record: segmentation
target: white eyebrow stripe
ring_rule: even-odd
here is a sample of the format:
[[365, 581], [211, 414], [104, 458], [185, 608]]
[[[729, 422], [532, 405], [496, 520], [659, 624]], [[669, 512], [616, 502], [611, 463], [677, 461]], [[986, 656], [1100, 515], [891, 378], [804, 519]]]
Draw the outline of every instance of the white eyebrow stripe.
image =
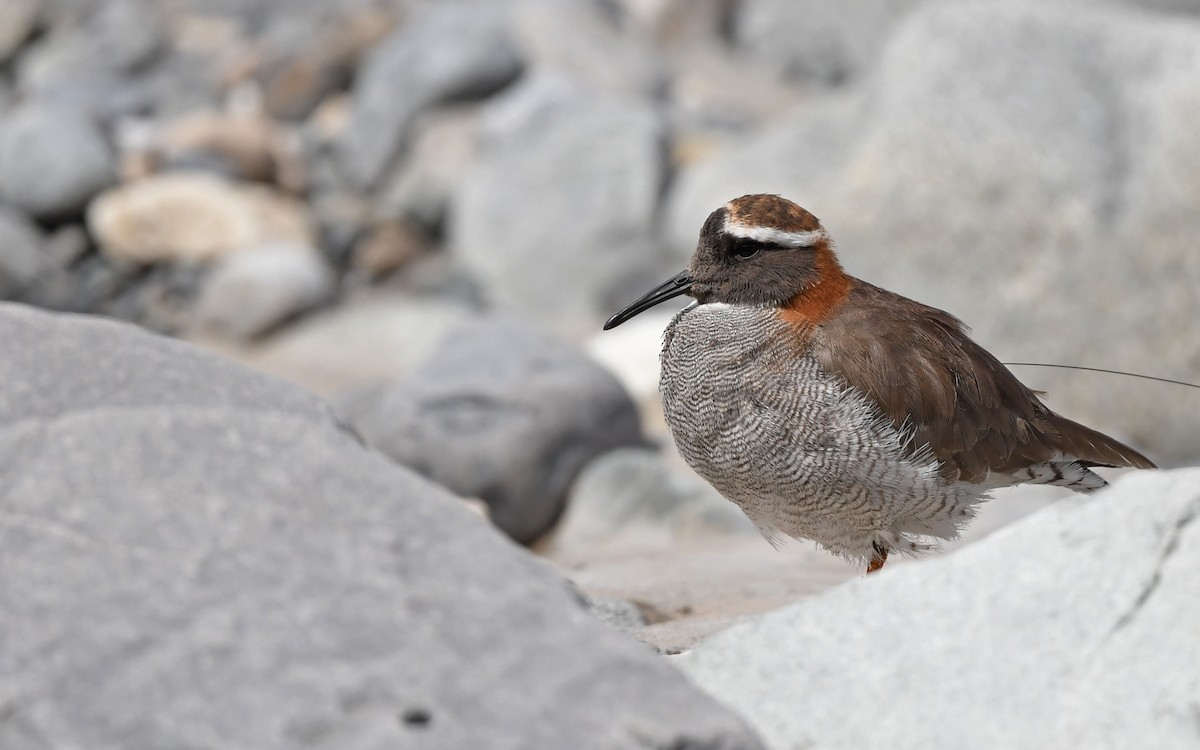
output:
[[788, 232], [776, 228], [759, 226], [749, 226], [736, 222], [726, 222], [725, 231], [733, 237], [742, 238], [783, 247], [797, 248], [802, 247], [810, 247], [827, 238], [826, 232], [822, 229], [798, 232]]

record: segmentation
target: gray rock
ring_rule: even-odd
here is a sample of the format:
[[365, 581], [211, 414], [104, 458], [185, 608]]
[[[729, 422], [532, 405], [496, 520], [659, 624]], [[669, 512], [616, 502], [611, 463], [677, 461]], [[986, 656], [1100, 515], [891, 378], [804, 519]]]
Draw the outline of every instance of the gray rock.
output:
[[[734, 6], [731, 24], [734, 48], [786, 80], [821, 86], [846, 85], [864, 77], [878, 65], [891, 38], [915, 10], [939, 4], [928, 0], [866, 0], [849, 4], [835, 0], [747, 0]], [[1118, 4], [1155, 11], [1199, 13], [1200, 5], [1194, 0], [1117, 0]], [[1055, 0], [1039, 3], [1042, 7], [1057, 6], [1079, 16], [1089, 15], [1097, 4], [1102, 10], [1106, 4], [1082, 2], [1078, 0]]]
[[286, 414], [327, 425], [330, 421], [328, 405], [298, 389], [280, 387], [276, 379], [253, 374], [239, 366], [172, 339], [150, 335], [130, 325], [90, 317], [50, 314], [16, 304], [0, 304], [0, 340], [6, 341], [6, 354], [0, 361], [0, 429], [24, 422], [49, 422], [69, 411], [97, 413], [151, 411], [167, 403], [181, 410], [215, 409]]
[[133, 274], [128, 284], [97, 306], [94, 311], [136, 323], [151, 330], [164, 333], [179, 334], [195, 325], [194, 312], [207, 268], [191, 261], [172, 264], [165, 264], [143, 269]]
[[44, 270], [47, 264], [41, 232], [30, 220], [19, 212], [4, 206], [0, 206], [0, 299], [13, 299], [30, 286]]
[[25, 91], [46, 93], [61, 85], [93, 78], [99, 73], [126, 73], [146, 64], [163, 51], [167, 42], [165, 23], [159, 4], [149, 0], [113, 0], [109, 2], [89, 4], [83, 13], [70, 14], [74, 17], [56, 24], [48, 35], [22, 55], [17, 68], [19, 86]]
[[85, 228], [79, 224], [65, 224], [55, 228], [47, 237], [45, 246], [47, 254], [56, 265], [64, 268], [69, 267], [81, 260], [92, 248], [90, 239]]
[[485, 124], [485, 148], [476, 167], [466, 176], [451, 213], [450, 245], [465, 267], [477, 276], [497, 307], [525, 315], [565, 330], [590, 328], [633, 288], [663, 273], [655, 232], [658, 198], [665, 180], [666, 147], [663, 123], [653, 108], [640, 102], [601, 95], [561, 78], [538, 76], [520, 84], [519, 88], [488, 107]]
[[329, 299], [334, 291], [333, 275], [317, 250], [309, 247], [284, 244], [270, 244], [244, 250], [225, 257], [215, 266], [205, 283], [196, 308], [196, 317], [199, 325], [239, 338], [258, 336], [288, 319]]
[[[162, 4], [151, 0], [116, 0], [112, 2], [89, 2], [72, 9], [53, 9], [57, 2], [47, 3], [46, 15], [51, 16], [48, 33], [32, 42], [16, 61], [15, 69], [18, 88], [25, 94], [88, 114], [106, 122], [117, 116], [142, 112], [154, 106], [155, 93], [149, 85], [170, 60], [165, 57], [168, 47], [167, 29]], [[175, 80], [175, 96], [196, 90], [195, 81]]]
[[611, 627], [622, 632], [634, 634], [646, 625], [646, 620], [639, 608], [634, 603], [619, 599], [600, 599], [587, 602], [587, 608], [590, 614]]
[[761, 748], [747, 728], [637, 643], [593, 620], [548, 567], [515, 548], [445, 492], [361, 447], [325, 417], [311, 396], [184, 346], [119, 325], [0, 306], [0, 336], [22, 338], [0, 364], [0, 458], [6, 490], [0, 498], [0, 610], [6, 636], [0, 643], [0, 692], [9, 698], [0, 717], [0, 744], [7, 748], [127, 747], [322, 748], [663, 748], [726, 750]]
[[1200, 563], [1200, 468], [1130, 475], [1094, 498], [1065, 501], [958, 552], [858, 580], [720, 634], [675, 662], [697, 683], [748, 718], [774, 749], [871, 747], [924, 748], [1195, 747], [1200, 685], [1195, 665], [1200, 664], [1200, 602], [1195, 595], [1194, 571]]
[[738, 4], [729, 0], [616, 0], [625, 17], [647, 33], [657, 42], [675, 51], [684, 46], [708, 46], [725, 34], [732, 13]]
[[477, 112], [475, 108], [456, 108], [451, 110], [431, 112], [415, 122], [410, 153], [401, 166], [382, 188], [378, 202], [378, 213], [382, 216], [411, 220], [429, 229], [442, 226], [454, 195], [477, 156]]
[[70, 276], [73, 282], [72, 304], [64, 310], [72, 312], [101, 312], [107, 304], [131, 285], [136, 283], [143, 268], [132, 264], [110, 260], [97, 252], [84, 257], [70, 269]]
[[65, 309], [71, 306], [75, 285], [67, 268], [68, 262], [58, 251], [57, 233], [46, 238], [39, 228], [22, 213], [8, 206], [0, 205], [0, 300], [14, 300], [52, 309]]
[[506, 321], [489, 321], [468, 325], [450, 335], [428, 362], [407, 377], [384, 385], [351, 391], [338, 399], [343, 415], [371, 445], [398, 462], [465, 496], [481, 498], [489, 507], [492, 521], [519, 542], [530, 542], [551, 526], [562, 510], [570, 485], [586, 463], [604, 451], [641, 442], [637, 410], [614, 377], [573, 347], [525, 325]]
[[[918, 11], [899, 29], [866, 96], [815, 100], [787, 123], [680, 176], [669, 213], [672, 242], [683, 262], [707, 213], [741, 192], [780, 192], [812, 209], [838, 241], [841, 258], [851, 273], [955, 314], [974, 327], [976, 339], [1004, 361], [1078, 364], [1186, 378], [1200, 356], [1200, 339], [1190, 335], [1200, 311], [1194, 278], [1200, 278], [1200, 216], [1192, 208], [1200, 203], [1200, 143], [1181, 124], [1200, 115], [1200, 104], [1189, 82], [1200, 76], [1200, 28], [1167, 17], [1118, 9], [946, 4]], [[1165, 390], [1136, 380], [1022, 370], [1029, 386], [1051, 392], [1056, 410], [1139, 445], [1162, 464], [1200, 459], [1200, 438]], [[1122, 300], [1119, 315], [1110, 304]]]
[[262, 62], [257, 66], [256, 77], [262, 89], [264, 109], [273, 117], [298, 120], [308, 116], [328, 96], [346, 88], [361, 56], [390, 32], [396, 23], [392, 13], [380, 8], [356, 8], [351, 5], [321, 3], [318, 12], [289, 12], [292, 8], [277, 8], [267, 28], [257, 42], [262, 50]]
[[666, 548], [686, 540], [726, 534], [758, 534], [753, 525], [740, 510], [693, 474], [667, 464], [661, 455], [654, 451], [630, 448], [611, 451], [590, 462], [573, 485], [566, 511], [553, 537], [553, 547], [556, 552], [575, 551], [596, 545], [626, 549]]
[[0, 198], [34, 217], [51, 219], [78, 214], [90, 198], [115, 180], [115, 166], [112, 154], [102, 134], [86, 117], [59, 107], [30, 102], [16, 107], [0, 119]]
[[481, 98], [509, 84], [523, 68], [512, 41], [501, 8], [488, 4], [457, 3], [439, 5], [392, 34], [374, 49], [361, 64], [354, 87], [350, 119], [338, 145], [340, 161], [346, 176], [362, 189], [375, 185], [407, 144], [415, 117], [442, 101]]
[[240, 180], [263, 182], [277, 185], [290, 193], [303, 194], [308, 186], [302, 159], [294, 135], [279, 124], [262, 115], [234, 115], [212, 112], [195, 112], [148, 129], [145, 151], [140, 153], [132, 147], [126, 149], [125, 159], [141, 158], [149, 161], [159, 171], [184, 170], [192, 169], [215, 172], [220, 175]]
[[238, 347], [231, 349], [229, 340], [200, 342], [254, 367], [301, 384], [313, 392], [327, 394], [357, 385], [398, 377], [410, 373], [423, 363], [452, 332], [475, 315], [475, 310], [443, 298], [413, 298], [379, 290], [342, 300], [339, 305], [316, 312], [277, 332], [250, 348]]
[[521, 0], [514, 4], [512, 15], [513, 32], [530, 67], [543, 72], [550, 71], [583, 81], [591, 88], [624, 97], [649, 98], [661, 96], [666, 90], [668, 79], [665, 62], [659, 57], [649, 36], [634, 25], [619, 26], [610, 2], [606, 0], [578, 0], [571, 2], [556, 0]]
[[43, 0], [8, 0], [0, 5], [0, 65], [4, 64], [16, 54], [27, 39], [34, 33], [39, 21]]
[[848, 4], [833, 0], [748, 0], [737, 9], [733, 26], [734, 43], [737, 49], [763, 63], [780, 76], [789, 80], [822, 85], [838, 85], [862, 76], [877, 60], [895, 25], [915, 8], [924, 4], [926, 0], [870, 0]]

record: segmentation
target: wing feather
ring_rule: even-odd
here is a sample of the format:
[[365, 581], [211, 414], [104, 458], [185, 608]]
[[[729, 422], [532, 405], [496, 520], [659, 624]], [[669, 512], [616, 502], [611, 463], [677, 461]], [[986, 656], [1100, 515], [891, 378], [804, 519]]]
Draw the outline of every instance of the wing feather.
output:
[[824, 367], [867, 395], [897, 425], [906, 424], [914, 429], [913, 451], [926, 444], [948, 472], [967, 482], [982, 482], [989, 472], [1010, 474], [1025, 467], [1067, 457], [1087, 465], [1153, 468], [1153, 464], [1138, 452], [1109, 437], [1053, 413], [998, 360], [969, 338], [961, 322], [946, 312], [916, 302], [856, 279], [848, 301], [823, 322], [812, 338], [813, 351]]

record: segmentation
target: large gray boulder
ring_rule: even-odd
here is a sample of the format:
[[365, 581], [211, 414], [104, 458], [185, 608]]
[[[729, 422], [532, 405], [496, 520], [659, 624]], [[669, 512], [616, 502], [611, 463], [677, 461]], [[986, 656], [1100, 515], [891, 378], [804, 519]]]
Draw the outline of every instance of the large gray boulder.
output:
[[242, 367], [172, 339], [149, 335], [134, 326], [116, 323], [100, 318], [50, 314], [20, 305], [0, 304], [0, 339], [5, 342], [5, 356], [0, 358], [0, 430], [22, 423], [51, 420], [73, 411], [112, 413], [115, 419], [122, 413], [169, 406], [173, 410], [214, 409], [285, 413], [327, 428], [333, 419], [328, 405], [296, 388], [282, 387], [274, 379], [253, 375]]
[[[1184, 124], [1200, 118], [1200, 26], [1163, 15], [1119, 9], [952, 3], [921, 8], [897, 29], [871, 84], [861, 93], [815, 98], [785, 123], [680, 175], [669, 211], [669, 231], [680, 262], [693, 247], [706, 214], [742, 192], [780, 192], [811, 209], [830, 230], [851, 273], [964, 318], [980, 342], [1003, 360], [1078, 364], [1186, 378], [1200, 356], [1200, 339], [1191, 334], [1200, 315], [1200, 255], [1195, 250], [1200, 231], [1200, 142]], [[1163, 387], [1109, 377], [1022, 371], [1030, 386], [1051, 392], [1055, 409], [1136, 443], [1164, 463], [1200, 459], [1200, 436]]]
[[451, 333], [429, 360], [409, 375], [387, 383], [350, 390], [338, 398], [341, 413], [373, 448], [460, 494], [487, 502], [493, 522], [519, 542], [532, 542], [559, 517], [576, 474], [593, 458], [615, 448], [642, 443], [637, 409], [616, 379], [575, 347], [517, 321], [489, 320], [467, 325]]
[[641, 646], [592, 619], [559, 577], [501, 537], [447, 493], [361, 446], [330, 419], [323, 404], [299, 390], [188, 347], [119, 324], [0, 305], [0, 338], [6, 345], [0, 364], [0, 633], [0, 747], [10, 750], [89, 748], [506, 748], [759, 748], [750, 731]]
[[1200, 564], [1200, 468], [1129, 475], [1095, 497], [1061, 502], [960, 551], [861, 579], [722, 633], [675, 662], [697, 683], [748, 718], [775, 750], [887, 747], [904, 749], [1122, 747], [1195, 748], [1197, 740], [1196, 707], [1200, 702], [1200, 599], [1196, 598], [1195, 571]]

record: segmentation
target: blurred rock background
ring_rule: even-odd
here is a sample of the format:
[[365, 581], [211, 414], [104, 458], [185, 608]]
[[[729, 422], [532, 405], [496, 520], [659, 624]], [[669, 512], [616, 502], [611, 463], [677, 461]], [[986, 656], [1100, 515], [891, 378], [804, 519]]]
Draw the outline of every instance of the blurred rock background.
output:
[[[657, 409], [657, 354], [668, 305], [601, 335], [604, 318], [684, 265], [706, 214], [745, 192], [779, 192], [812, 210], [832, 233], [850, 273], [959, 315], [1001, 360], [1105, 367], [1200, 383], [1200, 0], [855, 0], [0, 0], [0, 300], [117, 318], [200, 345], [326, 396], [329, 407], [166, 343], [0, 304], [0, 325], [11, 348], [0, 406], [14, 412], [12, 449], [22, 516], [84, 497], [72, 521], [107, 532], [107, 502], [152, 519], [165, 495], [201, 506], [214, 476], [226, 501], [246, 493], [300, 531], [284, 539], [231, 511], [232, 535], [282, 550], [271, 561], [312, 554], [335, 525], [352, 529], [328, 543], [345, 581], [299, 593], [338, 613], [336, 594], [362, 571], [348, 561], [430, 556], [408, 572], [429, 584], [434, 608], [459, 626], [404, 647], [439, 654], [439, 678], [456, 684], [463, 644], [498, 656], [545, 653], [524, 624], [544, 615], [510, 608], [509, 600], [540, 601], [553, 574], [504, 571], [520, 556], [468, 512], [446, 520], [423, 504], [455, 506], [451, 495], [400, 470], [397, 463], [466, 499], [509, 537], [543, 555], [580, 590], [553, 596], [545, 620], [564, 634], [557, 663], [586, 676], [612, 667], [566, 658], [596, 638], [573, 618], [577, 598], [598, 617], [665, 652], [685, 651], [715, 632], [859, 575], [807, 544], [772, 550], [739, 513], [678, 461]], [[1166, 467], [1200, 463], [1200, 392], [1114, 375], [1020, 368], [1016, 372], [1061, 412], [1132, 443]], [[0, 528], [15, 535], [12, 587], [61, 578], [64, 553], [13, 522]], [[1028, 487], [997, 493], [963, 543], [1070, 494]], [[661, 746], [757, 747], [737, 722], [716, 716], [704, 735], [686, 735], [704, 705], [660, 731]], [[353, 609], [370, 624], [332, 616], [329, 643], [368, 641], [390, 654], [392, 605]], [[604, 684], [581, 679], [583, 723], [564, 713], [560, 747], [612, 723]], [[396, 722], [356, 708], [393, 705], [370, 676], [338, 699], [367, 737]], [[420, 733], [474, 704], [451, 696], [422, 704], [416, 689], [402, 723], [420, 748]], [[1180, 510], [1139, 553], [1151, 591], [1191, 516]], [[338, 744], [342, 717], [289, 723], [278, 746]], [[0, 713], [0, 746], [39, 746], [23, 704]], [[202, 552], [225, 533], [215, 514], [198, 511], [177, 521]], [[675, 715], [621, 686], [623, 720], [642, 733], [643, 714]], [[122, 557], [104, 553], [94, 570], [81, 563], [79, 591], [96, 592], [92, 573], [128, 580]], [[85, 446], [35, 461], [37, 433], [43, 418], [64, 444]], [[235, 566], [216, 588], [252, 579], [275, 592], [274, 568]], [[116, 597], [159, 604], [161, 593], [135, 575]], [[56, 622], [92, 621], [68, 585]], [[121, 534], [157, 550], [158, 526], [137, 519]], [[1010, 544], [981, 575], [1005, 585]], [[143, 737], [173, 736], [172, 702]], [[36, 607], [13, 617], [35, 635], [46, 618]], [[214, 661], [228, 685], [252, 684], [238, 667]], [[417, 603], [401, 630], [428, 629], [429, 614]], [[140, 465], [151, 483], [118, 476], [123, 462]], [[405, 498], [400, 510], [376, 506], [389, 487]], [[1071, 569], [1049, 552], [1029, 570]], [[16, 691], [42, 680], [6, 667]], [[1095, 539], [1111, 539], [1136, 519], [1117, 519]], [[120, 418], [60, 417], [99, 406]], [[58, 639], [91, 655], [88, 634]], [[496, 645], [491, 617], [518, 640]], [[381, 589], [407, 603], [412, 582]], [[755, 724], [776, 747], [771, 717]], [[539, 715], [538, 687], [521, 709]], [[185, 715], [192, 686], [176, 684]], [[80, 729], [65, 747], [99, 736]], [[192, 457], [177, 481], [161, 478]], [[8, 614], [30, 599], [0, 600]], [[78, 679], [69, 659], [60, 679]]]

